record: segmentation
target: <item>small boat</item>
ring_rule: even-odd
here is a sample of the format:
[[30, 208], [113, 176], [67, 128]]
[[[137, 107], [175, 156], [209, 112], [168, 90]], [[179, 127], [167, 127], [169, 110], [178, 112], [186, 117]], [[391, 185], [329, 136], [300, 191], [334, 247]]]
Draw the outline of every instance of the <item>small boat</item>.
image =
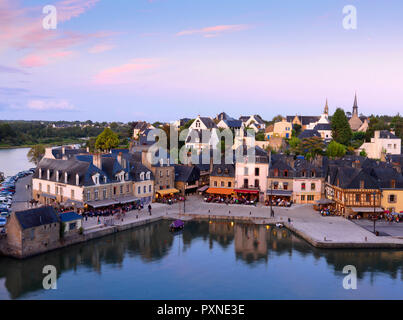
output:
[[171, 231], [175, 231], [182, 230], [184, 227], [184, 222], [181, 220], [175, 220], [174, 222], [170, 224], [169, 229]]
[[283, 226], [284, 225], [280, 223], [276, 223], [276, 227], [278, 228], [282, 228]]

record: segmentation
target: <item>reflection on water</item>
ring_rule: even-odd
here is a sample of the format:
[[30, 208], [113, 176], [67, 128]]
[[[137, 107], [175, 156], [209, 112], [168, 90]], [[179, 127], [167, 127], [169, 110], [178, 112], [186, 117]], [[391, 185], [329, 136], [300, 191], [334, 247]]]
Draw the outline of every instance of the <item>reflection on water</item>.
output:
[[[213, 278], [215, 275], [228, 274], [234, 277], [270, 279], [276, 273], [281, 273], [281, 268], [287, 269], [291, 267], [297, 272], [302, 269], [314, 269], [323, 259], [324, 278], [316, 280], [334, 282], [335, 274], [340, 274], [344, 266], [348, 264], [355, 265], [364, 284], [370, 286], [378, 285], [374, 277], [388, 279], [400, 289], [403, 282], [402, 264], [403, 258], [403, 251], [361, 250], [320, 250], [313, 248], [304, 241], [287, 230], [259, 225], [223, 222], [187, 222], [184, 230], [178, 234], [172, 234], [168, 231], [169, 221], [161, 221], [143, 227], [119, 233], [24, 260], [0, 258], [0, 298], [49, 298], [49, 292], [42, 289], [42, 269], [44, 265], [53, 265], [57, 268], [59, 281], [69, 274], [74, 274], [74, 281], [88, 281], [88, 274], [97, 274], [97, 281], [112, 281], [112, 286], [100, 296], [85, 295], [87, 288], [81, 288], [79, 298], [111, 298], [115, 299], [136, 298], [199, 298], [200, 290], [208, 290], [224, 295], [224, 288], [233, 295], [220, 298], [239, 298], [243, 291], [242, 285], [224, 281], [221, 289], [218, 283], [211, 284], [197, 277]], [[169, 296], [159, 295], [170, 281], [175, 282], [175, 276], [177, 281], [192, 281], [194, 288], [178, 287], [176, 291], [171, 291]], [[135, 286], [121, 282], [121, 276], [134, 277], [137, 272], [139, 276]], [[267, 298], [267, 292], [257, 288], [253, 296], [242, 296], [242, 298]], [[78, 293], [71, 291], [59, 292], [57, 298], [76, 298]], [[268, 298], [299, 298], [296, 293], [282, 296], [280, 292]], [[403, 298], [402, 293], [392, 286], [391, 293], [397, 298]], [[138, 282], [152, 290], [146, 296]], [[333, 298], [332, 294], [325, 297], [323, 291], [312, 297]], [[158, 268], [151, 276], [145, 277], [140, 275], [153, 271], [149, 268]], [[286, 287], [291, 285], [286, 280], [275, 285]], [[311, 272], [305, 276], [315, 282], [315, 275]], [[267, 285], [274, 285], [277, 280], [271, 279]], [[222, 270], [223, 266], [227, 266], [229, 270]], [[192, 275], [192, 269], [199, 271]]]

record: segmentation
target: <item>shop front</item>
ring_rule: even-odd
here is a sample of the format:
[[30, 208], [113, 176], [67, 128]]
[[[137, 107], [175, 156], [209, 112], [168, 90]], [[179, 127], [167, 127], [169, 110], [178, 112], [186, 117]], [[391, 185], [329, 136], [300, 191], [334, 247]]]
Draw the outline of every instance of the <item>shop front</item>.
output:
[[178, 190], [175, 188], [172, 188], [168, 189], [156, 190], [156, 201], [158, 202], [162, 202], [164, 203], [170, 200], [174, 200], [178, 198], [178, 196], [179, 190]]
[[225, 188], [211, 187], [206, 190], [206, 195], [207, 193], [205, 200], [208, 202], [224, 202], [224, 201], [232, 199], [234, 194], [234, 189], [230, 188]]
[[290, 206], [292, 203], [292, 197], [293, 191], [291, 190], [267, 190], [267, 196], [266, 205], [283, 206]]
[[236, 189], [234, 190], [235, 194], [235, 197], [238, 201], [240, 203], [254, 202], [253, 203], [259, 202], [259, 190], [257, 189]]

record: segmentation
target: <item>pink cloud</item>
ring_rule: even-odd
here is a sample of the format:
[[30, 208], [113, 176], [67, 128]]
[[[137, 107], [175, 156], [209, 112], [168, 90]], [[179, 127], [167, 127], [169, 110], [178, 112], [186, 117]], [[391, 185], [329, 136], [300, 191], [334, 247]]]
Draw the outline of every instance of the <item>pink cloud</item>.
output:
[[111, 50], [116, 47], [114, 45], [102, 44], [98, 44], [89, 49], [89, 53], [95, 54], [100, 53]]
[[55, 31], [44, 30], [42, 26], [43, 13], [42, 12], [42, 7], [22, 7], [18, 6], [19, 2], [10, 0], [0, 0], [0, 34], [0, 50], [23, 50], [27, 55], [20, 60], [20, 65], [24, 67], [37, 67], [42, 66], [54, 61], [58, 58], [69, 56], [72, 52], [72, 47], [112, 36], [114, 33], [106, 31], [102, 31], [88, 34], [66, 31], [60, 28], [59, 24], [77, 17], [94, 7], [99, 0], [65, 0], [54, 3], [57, 9], [58, 21], [58, 29]]
[[180, 36], [181, 36], [197, 34], [201, 34], [206, 37], [212, 37], [225, 32], [232, 32], [245, 30], [250, 28], [250, 26], [248, 25], [241, 24], [237, 25], [220, 25], [209, 27], [202, 28], [200, 29], [186, 30], [179, 32], [175, 35]]
[[97, 73], [93, 79], [93, 83], [101, 85], [108, 84], [119, 84], [128, 83], [136, 81], [137, 77], [141, 75], [141, 72], [147, 70], [155, 68], [157, 65], [157, 61], [154, 59], [134, 59], [125, 64], [105, 69]]

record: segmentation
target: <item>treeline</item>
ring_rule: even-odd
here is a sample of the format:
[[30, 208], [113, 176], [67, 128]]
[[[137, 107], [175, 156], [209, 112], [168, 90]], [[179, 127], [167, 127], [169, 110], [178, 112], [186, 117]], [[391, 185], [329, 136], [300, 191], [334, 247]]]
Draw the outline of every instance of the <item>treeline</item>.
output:
[[75, 141], [80, 138], [93, 137], [98, 135], [103, 131], [103, 127], [91, 126], [82, 127], [78, 126], [75, 126], [59, 128], [54, 128], [48, 123], [44, 123], [37, 121], [4, 121], [0, 123], [0, 146], [18, 146], [55, 143], [71, 141]]

